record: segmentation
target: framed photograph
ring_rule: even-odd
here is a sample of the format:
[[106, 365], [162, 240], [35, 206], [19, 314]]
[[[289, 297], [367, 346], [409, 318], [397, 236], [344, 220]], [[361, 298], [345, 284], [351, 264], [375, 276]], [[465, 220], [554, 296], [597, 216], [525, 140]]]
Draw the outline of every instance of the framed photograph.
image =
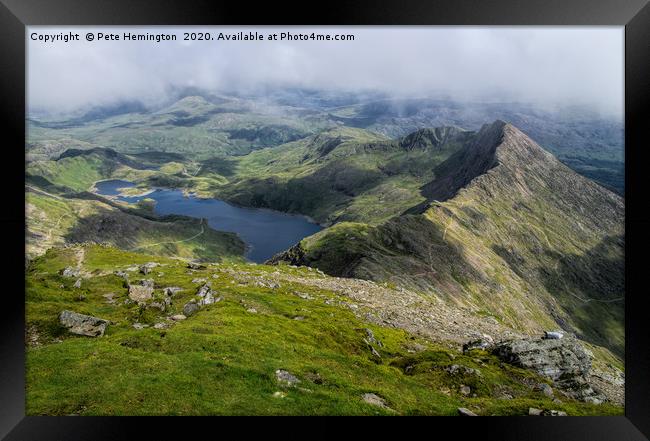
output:
[[[506, 440], [644, 440], [650, 435], [650, 370], [643, 283], [649, 219], [645, 213], [645, 110], [649, 101], [650, 8], [645, 0], [585, 2], [360, 2], [353, 5], [322, 4], [318, 15], [301, 8], [286, 16], [277, 5], [213, 5], [202, 2], [1, 1], [2, 116], [5, 127], [5, 275], [10, 282], [2, 322], [0, 435], [9, 440], [72, 440], [183, 436], [241, 420], [124, 418], [195, 416], [373, 416], [370, 432], [391, 423], [443, 427], [461, 437]], [[287, 430], [286, 420], [266, 419], [266, 430]], [[415, 416], [452, 418], [403, 420]]]

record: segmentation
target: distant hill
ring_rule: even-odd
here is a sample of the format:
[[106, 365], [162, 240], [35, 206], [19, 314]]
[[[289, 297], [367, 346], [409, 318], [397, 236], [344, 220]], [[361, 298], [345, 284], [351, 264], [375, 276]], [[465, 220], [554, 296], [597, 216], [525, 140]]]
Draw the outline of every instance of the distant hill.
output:
[[622, 120], [599, 115], [587, 109], [575, 107], [556, 110], [545, 110], [519, 103], [491, 103], [461, 102], [437, 99], [397, 99], [370, 92], [353, 94], [301, 89], [260, 91], [243, 95], [227, 95], [187, 88], [173, 92], [174, 100], [151, 110], [134, 101], [88, 109], [82, 114], [60, 119], [39, 115], [28, 118], [28, 158], [40, 159], [61, 153], [67, 145], [76, 145], [80, 148], [105, 147], [129, 154], [156, 151], [182, 154], [192, 159], [204, 160], [217, 156], [243, 155], [258, 149], [277, 146], [341, 126], [363, 129], [393, 139], [430, 127], [452, 126], [475, 130], [497, 118], [508, 121], [518, 127], [574, 170], [619, 193], [624, 194], [624, 130]]
[[325, 128], [334, 126], [333, 122], [308, 118], [304, 111], [296, 108], [256, 102], [235, 97], [197, 96], [186, 96], [171, 104], [153, 111], [129, 106], [123, 107], [124, 112], [116, 114], [117, 108], [107, 113], [99, 109], [91, 115], [62, 120], [28, 118], [28, 154], [40, 154], [54, 143], [62, 141], [80, 143], [88, 143], [90, 147], [104, 147], [131, 154], [153, 151], [158, 151], [181, 154], [195, 158], [208, 158], [215, 155], [241, 155], [256, 149], [280, 144], [305, 137]]
[[554, 110], [546, 110], [519, 103], [493, 103], [461, 102], [431, 99], [382, 99], [340, 107], [328, 111], [329, 116], [345, 125], [362, 128], [392, 137], [402, 136], [422, 128], [451, 125], [477, 130], [484, 124], [500, 118], [518, 127], [576, 171], [621, 194], [624, 192], [624, 129], [622, 119], [603, 116], [584, 108], [577, 107]]
[[[237, 160], [234, 174], [228, 178], [228, 183], [215, 187], [215, 194], [240, 205], [271, 208], [278, 210], [306, 214], [327, 225], [343, 221], [381, 222], [423, 201], [419, 187], [434, 177], [435, 167], [464, 145], [471, 133], [452, 127], [422, 130], [395, 140], [361, 129], [338, 127], [286, 145], [254, 152]], [[209, 175], [211, 169], [204, 167], [199, 175]]]

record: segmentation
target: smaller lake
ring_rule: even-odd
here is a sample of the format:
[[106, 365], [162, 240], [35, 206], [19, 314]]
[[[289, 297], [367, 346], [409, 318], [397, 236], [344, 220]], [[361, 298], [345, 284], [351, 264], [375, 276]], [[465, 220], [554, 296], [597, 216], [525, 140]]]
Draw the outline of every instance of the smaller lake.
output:
[[140, 196], [120, 196], [119, 188], [134, 187], [133, 183], [122, 180], [99, 181], [95, 185], [98, 194], [108, 196], [117, 196], [117, 200], [133, 203], [145, 198], [150, 198], [156, 201], [155, 212], [161, 215], [176, 214], [207, 219], [209, 225], [216, 230], [236, 233], [249, 247], [245, 257], [254, 262], [261, 263], [279, 252], [283, 251], [300, 241], [304, 237], [314, 234], [322, 229], [319, 225], [311, 222], [305, 217], [264, 209], [238, 207], [216, 199], [202, 199], [191, 196], [187, 197], [180, 190], [164, 189], [157, 189], [148, 194]]

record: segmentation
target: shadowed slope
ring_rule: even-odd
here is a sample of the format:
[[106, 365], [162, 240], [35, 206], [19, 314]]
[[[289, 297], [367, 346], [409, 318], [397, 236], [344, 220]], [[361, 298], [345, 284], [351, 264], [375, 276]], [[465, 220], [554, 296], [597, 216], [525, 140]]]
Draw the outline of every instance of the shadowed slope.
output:
[[[274, 261], [286, 260], [318, 267], [330, 273], [396, 283], [420, 290], [481, 313], [488, 314], [511, 326], [532, 332], [557, 325], [592, 342], [606, 346], [620, 355], [623, 351], [622, 290], [623, 240], [607, 241], [608, 247], [601, 244], [609, 237], [623, 237], [624, 204], [622, 198], [572, 171], [510, 124], [499, 121], [482, 128], [468, 145], [436, 168], [434, 180], [422, 188], [430, 202], [419, 206], [418, 213], [398, 216], [376, 227], [359, 224], [342, 224], [304, 240], [283, 256], [277, 256]], [[594, 306], [607, 301], [608, 308]]]

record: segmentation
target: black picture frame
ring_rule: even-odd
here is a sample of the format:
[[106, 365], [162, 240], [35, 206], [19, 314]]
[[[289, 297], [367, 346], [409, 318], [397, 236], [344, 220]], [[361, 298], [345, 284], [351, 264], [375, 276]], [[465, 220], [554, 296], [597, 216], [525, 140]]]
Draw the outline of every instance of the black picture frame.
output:
[[[642, 440], [650, 437], [650, 348], [644, 284], [650, 221], [646, 210], [648, 182], [647, 175], [648, 159], [646, 109], [650, 103], [650, 5], [647, 0], [500, 0], [496, 1], [454, 0], [413, 2], [409, 0], [305, 3], [284, 7], [277, 2], [253, 3], [243, 2], [111, 0], [0, 0], [0, 106], [3, 140], [1, 177], [5, 203], [0, 213], [2, 230], [3, 280], [11, 283], [3, 286], [0, 319], [0, 436], [8, 440], [68, 440], [154, 438], [164, 439], [175, 434], [187, 435], [197, 429], [206, 430], [210, 437], [225, 435], [223, 418], [217, 424], [213, 418], [195, 418], [190, 422], [158, 418], [94, 417], [25, 417], [25, 348], [24, 261], [25, 203], [21, 187], [24, 183], [24, 153], [20, 146], [25, 143], [25, 25], [254, 25], [259, 24], [302, 25], [625, 25], [625, 82], [626, 316], [626, 395], [625, 417], [545, 418], [505, 417], [459, 419], [455, 418], [419, 419], [376, 419], [360, 423], [366, 437], [392, 423], [419, 430], [420, 436], [437, 435], [443, 439], [469, 437], [485, 440]], [[235, 422], [241, 436], [256, 427], [277, 435], [297, 426], [291, 423], [266, 420], [261, 424], [248, 425]], [[316, 426], [320, 435], [339, 433], [337, 425], [314, 422], [309, 432], [295, 431], [310, 436]]]

